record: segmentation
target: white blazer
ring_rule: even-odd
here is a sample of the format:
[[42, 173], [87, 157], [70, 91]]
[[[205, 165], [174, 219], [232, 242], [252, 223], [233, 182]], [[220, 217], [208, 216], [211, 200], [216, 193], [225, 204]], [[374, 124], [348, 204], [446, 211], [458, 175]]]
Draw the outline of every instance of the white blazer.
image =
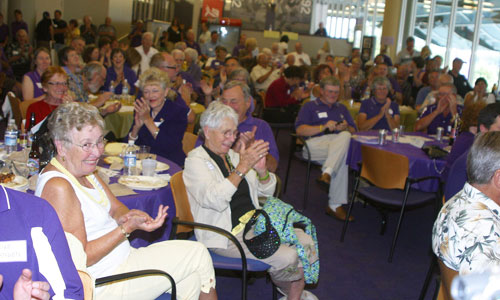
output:
[[[185, 168], [183, 174], [183, 179], [186, 187], [192, 214], [195, 221], [219, 227], [228, 231], [232, 230], [230, 202], [233, 195], [237, 189], [229, 180], [224, 177], [222, 172], [214, 161], [201, 145], [190, 152], [185, 162]], [[258, 201], [258, 196], [272, 196], [275, 190], [276, 182], [276, 178], [274, 174], [270, 172], [270, 180], [265, 184], [261, 183], [255, 170], [251, 169], [245, 176], [249, 186], [250, 194], [253, 204], [256, 208], [260, 207]], [[197, 240], [201, 242], [208, 248], [227, 248], [229, 240], [224, 236], [208, 230], [195, 229], [195, 233]], [[229, 149], [229, 156], [234, 166], [237, 166], [239, 162], [239, 154]]]

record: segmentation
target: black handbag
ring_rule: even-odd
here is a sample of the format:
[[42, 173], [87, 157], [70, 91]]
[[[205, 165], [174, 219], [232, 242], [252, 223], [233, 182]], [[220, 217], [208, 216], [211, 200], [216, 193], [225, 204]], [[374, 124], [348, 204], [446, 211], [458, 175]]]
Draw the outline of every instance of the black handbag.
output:
[[[272, 225], [268, 214], [263, 210], [257, 209], [253, 215], [245, 226], [243, 234], [243, 240], [246, 245], [251, 253], [257, 258], [262, 259], [267, 258], [274, 254], [279, 248], [281, 243], [280, 238], [276, 230]], [[247, 240], [245, 237], [249, 230], [254, 226], [257, 221], [257, 219], [260, 214], [262, 214], [266, 221], [266, 231], [259, 235]]]
[[449, 153], [445, 150], [435, 145], [430, 145], [432, 146], [425, 146], [421, 149], [432, 159], [440, 159], [445, 158], [448, 154]]

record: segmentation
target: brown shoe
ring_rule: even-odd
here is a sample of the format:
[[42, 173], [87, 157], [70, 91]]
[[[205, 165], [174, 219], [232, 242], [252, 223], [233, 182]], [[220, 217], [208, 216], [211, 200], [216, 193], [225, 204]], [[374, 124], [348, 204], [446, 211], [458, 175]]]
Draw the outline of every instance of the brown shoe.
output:
[[327, 173], [323, 173], [321, 176], [316, 179], [317, 182], [322, 185], [328, 187], [330, 184], [331, 180], [331, 176]]
[[[347, 212], [344, 208], [345, 207], [340, 206], [335, 210], [332, 209], [328, 206], [327, 205], [326, 214], [335, 218], [339, 220], [344, 221], [346, 220]], [[354, 217], [352, 215], [349, 217], [349, 221], [354, 221]]]

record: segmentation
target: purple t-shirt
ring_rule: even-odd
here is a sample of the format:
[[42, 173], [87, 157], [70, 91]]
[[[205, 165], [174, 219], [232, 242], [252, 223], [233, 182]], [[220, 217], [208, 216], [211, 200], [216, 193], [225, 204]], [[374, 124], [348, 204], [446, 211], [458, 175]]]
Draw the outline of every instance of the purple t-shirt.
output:
[[[137, 77], [135, 73], [132, 69], [125, 65], [123, 69], [124, 77], [127, 81], [128, 85], [130, 86], [129, 91], [130, 96], [135, 94], [136, 87], [135, 85], [137, 81]], [[116, 80], [117, 76], [115, 69], [113, 67], [109, 67], [107, 70], [106, 79], [104, 85], [102, 89], [108, 92], [112, 81]], [[123, 85], [121, 81], [115, 88], [114, 93], [117, 94], [121, 94]]]
[[197, 51], [198, 55], [201, 55], [201, 48], [199, 44], [197, 42], [193, 41], [193, 43], [191, 43], [187, 41], [186, 42], [186, 46], [189, 48], [195, 49]]
[[4, 24], [0, 25], [0, 43], [5, 41], [5, 40], [9, 35], [9, 26], [7, 24]]
[[[326, 124], [330, 119], [337, 122], [341, 122], [344, 120], [352, 127], [357, 128], [347, 108], [343, 104], [336, 102], [331, 107], [321, 101], [320, 99], [313, 100], [315, 101], [310, 101], [303, 105], [299, 112], [295, 125], [295, 128], [297, 128], [301, 125], [317, 126]], [[321, 132], [313, 137], [325, 135], [325, 132]]]
[[[0, 241], [6, 244], [15, 241], [23, 241], [23, 245], [18, 243], [15, 252], [13, 246], [10, 253], [20, 253], [24, 256], [24, 260], [18, 257], [9, 261], [9, 255], [3, 255], [4, 260], [0, 261], [0, 272], [3, 276], [3, 286], [0, 290], [0, 299], [12, 299], [13, 288], [23, 269], [27, 268], [32, 270], [32, 281], [43, 281], [54, 280], [48, 283], [53, 287], [57, 285], [57, 276], [46, 277], [41, 272], [43, 267], [39, 260], [44, 257], [38, 257], [34, 247], [38, 248], [42, 245], [36, 245], [40, 239], [33, 239], [34, 236], [46, 237], [51, 249], [44, 253], [52, 251], [58, 266], [50, 265], [52, 272], [61, 274], [63, 282], [58, 283], [66, 285], [58, 296], [67, 299], [83, 299], [83, 287], [77, 271], [74, 265], [65, 235], [57, 214], [47, 201], [27, 193], [6, 189], [8, 198], [0, 187]], [[54, 297], [54, 291], [51, 287], [49, 293]], [[43, 235], [37, 234], [41, 231]]]
[[[444, 134], [448, 134], [449, 133], [448, 128], [448, 126], [454, 124], [451, 124], [452, 114], [450, 113], [449, 112], [447, 116], [445, 116], [441, 113], [433, 119], [431, 123], [428, 125], [427, 129], [427, 133], [430, 134], [434, 134], [437, 132], [437, 128], [440, 127], [444, 128]], [[437, 109], [438, 101], [437, 103], [425, 107], [419, 118], [420, 119], [430, 114], [435, 110]], [[457, 111], [460, 116], [461, 116], [463, 107], [461, 105], [457, 105]]]
[[44, 92], [42, 88], [41, 79], [41, 78], [37, 71], [36, 70], [26, 73], [25, 75], [29, 77], [32, 81], [34, 89], [34, 98], [36, 98], [44, 94]]
[[470, 132], [466, 131], [461, 133], [456, 139], [450, 152], [446, 158], [446, 165], [444, 170], [441, 175], [442, 181], [446, 181], [448, 178], [448, 174], [451, 167], [458, 158], [464, 153], [468, 152], [474, 141], [475, 135]]
[[[374, 97], [371, 98], [361, 102], [361, 106], [359, 112], [360, 114], [363, 113], [367, 115], [367, 120], [372, 118], [376, 116], [380, 112], [381, 108], [386, 104], [376, 101]], [[371, 128], [374, 130], [378, 129], [382, 129], [391, 130], [385, 115]], [[393, 117], [400, 114], [399, 110], [399, 106], [395, 101], [391, 101], [389, 112]]]

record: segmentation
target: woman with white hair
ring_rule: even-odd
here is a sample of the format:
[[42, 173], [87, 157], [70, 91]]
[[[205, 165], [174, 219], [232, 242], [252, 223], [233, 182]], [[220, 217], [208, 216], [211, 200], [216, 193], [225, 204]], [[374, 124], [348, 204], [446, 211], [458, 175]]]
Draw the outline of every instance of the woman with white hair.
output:
[[191, 48], [186, 48], [184, 51], [185, 56], [185, 60], [187, 64], [187, 68], [186, 73], [190, 74], [193, 79], [197, 82], [201, 81], [202, 76], [202, 72], [200, 67], [198, 64], [198, 53], [195, 49]]
[[161, 71], [157, 68], [153, 67], [143, 73], [140, 77], [140, 87], [143, 93], [143, 97], [136, 100], [134, 107], [134, 121], [129, 135], [129, 139], [135, 140], [137, 145], [146, 145], [151, 147], [151, 152], [159, 155], [173, 161], [180, 166], [184, 166], [185, 155], [182, 148], [182, 139], [187, 126], [188, 121], [194, 119], [194, 113], [186, 106], [174, 101], [177, 95], [171, 88], [171, 82], [166, 72]]
[[[292, 230], [299, 242], [308, 249], [307, 263], [298, 255], [298, 251], [287, 243], [283, 242], [265, 255], [258, 254], [243, 242], [245, 220], [251, 219], [256, 210], [260, 208], [257, 196], [272, 196], [276, 186], [276, 176], [267, 170], [266, 157], [269, 151], [269, 143], [262, 140], [256, 140], [245, 146], [242, 141], [239, 154], [231, 149], [238, 135], [238, 115], [233, 108], [218, 101], [211, 103], [201, 116], [200, 123], [205, 140], [204, 144], [191, 151], [187, 157], [183, 177], [187, 190], [192, 213], [195, 221], [219, 227], [232, 232], [241, 243], [247, 258], [257, 259], [271, 265], [269, 272], [273, 281], [288, 300], [311, 300], [318, 299], [311, 293], [304, 290], [307, 265], [318, 263], [319, 258], [311, 236], [302, 230]], [[239, 257], [239, 252], [234, 244], [225, 237], [210, 231], [195, 229], [196, 238], [217, 254], [229, 257]], [[253, 226], [247, 235], [256, 234]]]
[[[215, 276], [211, 258], [205, 247], [199, 243], [187, 241], [166, 241], [157, 243], [138, 249], [131, 247], [127, 237], [136, 230], [151, 232], [161, 228], [167, 216], [168, 207], [159, 206], [157, 217], [152, 217], [142, 211], [134, 209], [130, 210], [116, 198], [96, 170], [98, 161], [104, 151], [104, 122], [95, 106], [83, 103], [68, 103], [60, 106], [50, 117], [48, 123], [49, 132], [57, 151], [56, 155], [43, 170], [38, 179], [35, 195], [44, 198], [53, 206], [61, 222], [64, 231], [73, 235], [80, 241], [85, 252], [87, 270], [94, 279], [115, 274], [147, 269], [160, 269], [170, 274], [176, 282], [179, 299], [201, 300], [217, 299], [215, 288]], [[96, 290], [97, 299], [155, 299], [171, 289], [168, 280], [162, 276], [154, 276], [135, 280], [128, 280], [101, 287]]]

